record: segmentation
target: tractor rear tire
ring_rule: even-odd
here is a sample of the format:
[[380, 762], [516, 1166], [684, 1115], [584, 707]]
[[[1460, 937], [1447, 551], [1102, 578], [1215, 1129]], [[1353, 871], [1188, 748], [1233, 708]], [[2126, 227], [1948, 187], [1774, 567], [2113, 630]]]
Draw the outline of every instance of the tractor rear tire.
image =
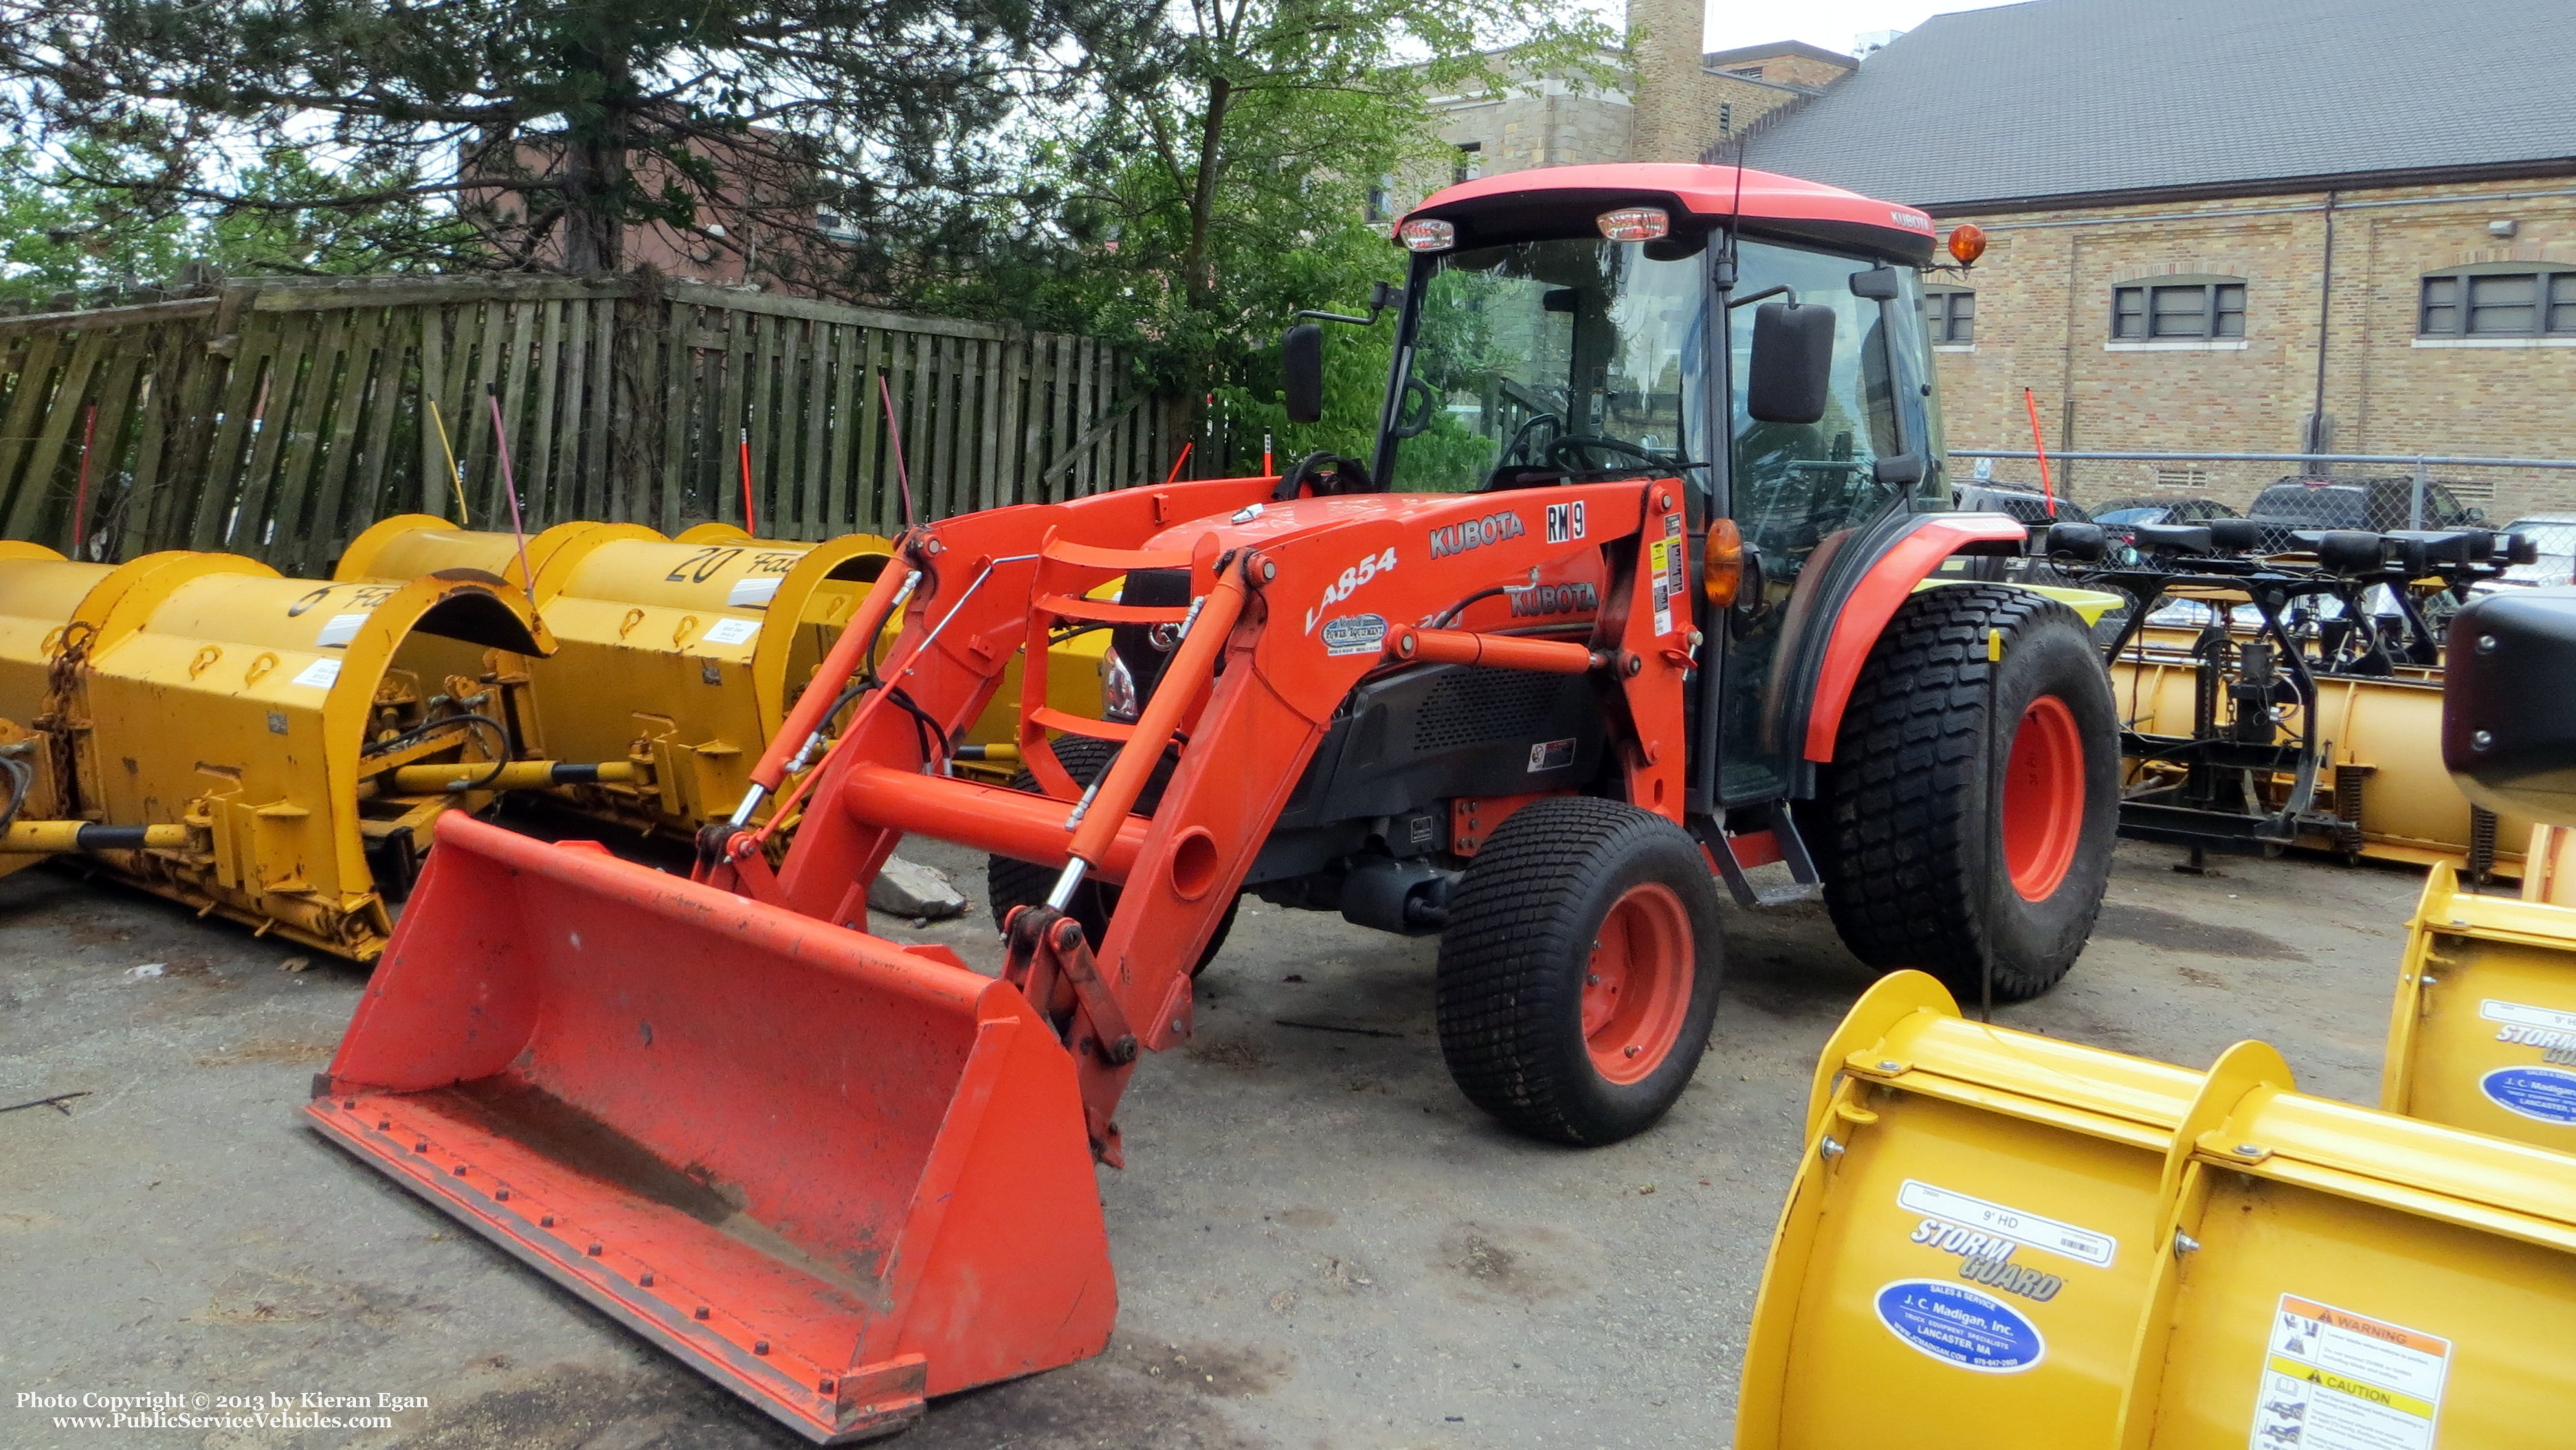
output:
[[1550, 797], [1523, 806], [1494, 831], [1458, 887], [1439, 949], [1435, 1014], [1443, 1055], [1455, 1082], [1471, 1102], [1520, 1133], [1578, 1147], [1623, 1141], [1657, 1123], [1688, 1086], [1710, 1037], [1723, 967], [1716, 888], [1700, 846], [1673, 822], [1624, 803], [1584, 797]]
[[[999, 855], [988, 855], [987, 895], [996, 927], [1005, 926], [1011, 909], [1044, 903], [1053, 888], [1062, 868], [1034, 864]], [[1087, 787], [1106, 772], [1118, 753], [1115, 743], [1069, 735], [1052, 742], [1059, 762], [1078, 784]], [[1120, 893], [1117, 886], [1087, 879], [1077, 888], [1067, 914], [1079, 923], [1094, 948], [1101, 945]], [[1204, 970], [1224, 945], [1236, 917], [1240, 897], [1228, 907], [1192, 970], [1193, 977]], [[1138, 799], [1137, 813], [1150, 818], [1168, 781], [1171, 763], [1167, 762], [1150, 776]], [[1010, 782], [1013, 789], [1035, 794], [1044, 793], [1032, 772], [1023, 767]]]
[[2063, 604], [2017, 588], [1973, 583], [1916, 592], [1890, 619], [1864, 665], [1841, 722], [1835, 754], [1820, 783], [1823, 826], [1813, 843], [1831, 917], [1846, 946], [1873, 968], [1927, 970], [1969, 1004], [1980, 1000], [1990, 969], [1993, 1000], [2011, 1003], [2040, 995], [2061, 980], [2086, 945], [2106, 889], [2117, 826], [2118, 721], [2109, 679], [2080, 616]]

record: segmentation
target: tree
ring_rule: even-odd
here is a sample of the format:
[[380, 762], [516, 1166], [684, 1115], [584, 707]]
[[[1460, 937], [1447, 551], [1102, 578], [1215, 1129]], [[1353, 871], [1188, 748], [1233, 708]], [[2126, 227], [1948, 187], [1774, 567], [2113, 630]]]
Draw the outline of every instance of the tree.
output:
[[[139, 210], [125, 187], [93, 184], [86, 176], [132, 176], [134, 161], [94, 142], [74, 147], [69, 167], [45, 168], [24, 144], [0, 148], [0, 297], [42, 303], [67, 290], [93, 297], [105, 289], [152, 289], [173, 280], [192, 261], [225, 273], [333, 274], [378, 271], [385, 263], [363, 233], [398, 222], [426, 235], [461, 224], [421, 206], [387, 206], [363, 220], [331, 208], [304, 212], [264, 207], [213, 217], [181, 210]], [[283, 147], [236, 173], [243, 194], [268, 202], [333, 192], [343, 180], [318, 172], [298, 150]]]
[[[820, 290], [850, 290], [901, 249], [900, 227], [993, 182], [992, 132], [1009, 110], [1069, 80], [1056, 55], [1069, 25], [1113, 30], [1092, 12], [1116, 9], [1115, 0], [458, 0], [423, 7], [398, 0], [0, 0], [0, 75], [21, 136], [35, 140], [46, 175], [149, 219], [193, 209], [221, 218], [286, 217], [339, 234], [390, 264], [559, 270], [578, 275], [619, 270], [637, 227], [666, 227], [685, 246], [730, 255], [745, 274], [803, 273]], [[261, 179], [236, 159], [253, 155], [274, 171], [289, 154], [298, 169]], [[818, 212], [864, 243], [825, 245]]]
[[1324, 425], [1291, 430], [1280, 411], [1270, 341], [1300, 307], [1360, 308], [1373, 281], [1402, 276], [1384, 221], [1369, 220], [1371, 195], [1392, 183], [1417, 194], [1448, 182], [1455, 154], [1437, 140], [1431, 97], [1495, 90], [1533, 72], [1601, 76], [1615, 61], [1620, 37], [1598, 21], [1540, 0], [1178, 0], [1081, 34], [1101, 81], [1084, 105], [1040, 114], [1051, 122], [1032, 144], [1016, 251], [996, 229], [990, 265], [933, 289], [940, 306], [1006, 306], [1050, 324], [1128, 341], [1149, 358], [1159, 391], [1220, 410], [1243, 449], [1257, 450], [1259, 433], [1279, 435], [1291, 453], [1318, 446], [1364, 458], [1389, 357], [1391, 327], [1337, 332], [1327, 353], [1329, 411]]

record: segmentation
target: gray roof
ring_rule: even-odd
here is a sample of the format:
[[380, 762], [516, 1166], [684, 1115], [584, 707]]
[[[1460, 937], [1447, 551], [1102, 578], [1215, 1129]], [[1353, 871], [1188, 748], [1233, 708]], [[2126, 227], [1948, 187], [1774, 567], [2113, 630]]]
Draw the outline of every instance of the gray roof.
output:
[[2029, 0], [2020, 4], [1938, 15], [1870, 57], [1857, 72], [1750, 137], [1747, 164], [1909, 203], [1958, 211], [1977, 203], [2198, 188], [2278, 189], [2282, 180], [2376, 173], [2529, 173], [2576, 164], [2576, 79], [2571, 79], [2570, 0]]
[[1847, 68], [1856, 68], [1860, 63], [1855, 57], [1801, 41], [1786, 40], [1766, 44], [1745, 46], [1719, 51], [1704, 53], [1701, 58], [1703, 67], [1712, 69], [1736, 62], [1767, 59], [1787, 55], [1795, 55], [1839, 65]]

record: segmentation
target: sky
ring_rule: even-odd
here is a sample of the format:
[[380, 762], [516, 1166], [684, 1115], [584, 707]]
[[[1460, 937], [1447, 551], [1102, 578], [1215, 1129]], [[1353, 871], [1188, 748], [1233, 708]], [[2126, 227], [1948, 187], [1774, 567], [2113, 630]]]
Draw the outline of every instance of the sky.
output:
[[1800, 40], [1835, 51], [1849, 51], [1856, 35], [1869, 31], [1911, 29], [1933, 14], [1987, 7], [1978, 0], [1932, 0], [1805, 0], [1786, 6], [1761, 0], [1709, 0], [1705, 49], [1713, 51], [1786, 39]]

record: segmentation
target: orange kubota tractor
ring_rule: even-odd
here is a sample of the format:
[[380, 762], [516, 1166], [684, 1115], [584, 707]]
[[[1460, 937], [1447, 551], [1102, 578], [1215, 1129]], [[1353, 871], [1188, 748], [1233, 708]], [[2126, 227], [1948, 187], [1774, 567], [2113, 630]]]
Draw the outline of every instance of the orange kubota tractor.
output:
[[[910, 530], [753, 775], [773, 824], [712, 827], [691, 881], [452, 815], [309, 1112], [332, 1138], [611, 1315], [817, 1441], [897, 1429], [931, 1396], [1071, 1362], [1103, 1348], [1116, 1307], [1093, 1164], [1122, 1162], [1117, 1105], [1138, 1062], [1191, 1036], [1193, 979], [1244, 892], [1440, 942], [1436, 1012], [1442, 1052], [1466, 1096], [1517, 1130], [1569, 1144], [1606, 1144], [1652, 1126], [1685, 1087], [1709, 1037], [1720, 971], [1718, 882], [1757, 902], [1748, 868], [1777, 862], [1814, 885], [1855, 953], [2010, 1000], [2051, 986], [2084, 946], [2104, 886], [2114, 826], [2114, 704], [2080, 616], [2037, 591], [1931, 577], [1957, 555], [2023, 552], [2023, 524], [1951, 511], [1917, 273], [1933, 252], [1924, 214], [1801, 181], [1722, 168], [1632, 165], [1528, 171], [1442, 191], [1401, 224], [1411, 272], [1371, 310], [1397, 309], [1395, 362], [1372, 460], [1309, 457], [1281, 477], [1177, 483], [963, 516]], [[1002, 977], [867, 934], [867, 885], [912, 833], [987, 850], [1008, 948]], [[948, 763], [1015, 656], [1022, 657], [1018, 789], [959, 779]], [[1104, 720], [1048, 707], [1046, 641], [1103, 628], [1115, 641]], [[1292, 413], [1320, 400], [1320, 332], [1303, 323], [1284, 347]]]

